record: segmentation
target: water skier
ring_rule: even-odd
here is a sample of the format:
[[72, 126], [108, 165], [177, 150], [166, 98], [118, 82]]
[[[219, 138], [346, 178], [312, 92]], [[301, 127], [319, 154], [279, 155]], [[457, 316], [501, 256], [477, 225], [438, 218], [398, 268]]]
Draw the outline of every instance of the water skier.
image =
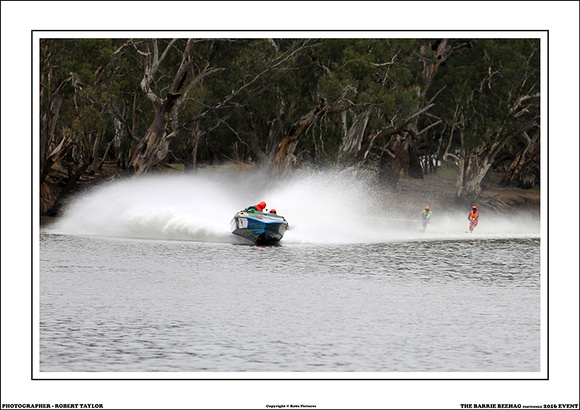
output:
[[473, 232], [473, 229], [477, 226], [478, 222], [479, 214], [476, 206], [473, 206], [471, 211], [468, 216], [468, 219], [470, 223], [469, 228], [469, 232]]
[[422, 215], [422, 227], [421, 232], [425, 232], [427, 225], [429, 222], [431, 214], [430, 207], [428, 206], [426, 206], [421, 215]]

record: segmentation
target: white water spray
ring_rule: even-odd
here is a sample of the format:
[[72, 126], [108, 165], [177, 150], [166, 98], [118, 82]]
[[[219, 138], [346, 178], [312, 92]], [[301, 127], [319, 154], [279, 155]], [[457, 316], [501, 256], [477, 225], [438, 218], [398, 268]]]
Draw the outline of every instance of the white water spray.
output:
[[[151, 176], [120, 181], [89, 191], [72, 202], [63, 216], [49, 229], [51, 233], [173, 240], [187, 240], [205, 242], [239, 242], [239, 238], [230, 233], [230, 220], [238, 210], [265, 200], [269, 209], [275, 208], [279, 214], [285, 216], [290, 226], [283, 239], [283, 243], [369, 243], [402, 240], [467, 238], [464, 233], [468, 225], [467, 215], [443, 214], [443, 210], [433, 210], [433, 216], [426, 233], [419, 233], [421, 204], [390, 204], [386, 194], [374, 188], [352, 173], [342, 172], [309, 172], [282, 179], [271, 179], [256, 173], [238, 173], [219, 171], [201, 171], [192, 175]], [[501, 220], [488, 218], [481, 214], [477, 234], [481, 237], [539, 236], [539, 221], [532, 219], [516, 220], [512, 217]]]

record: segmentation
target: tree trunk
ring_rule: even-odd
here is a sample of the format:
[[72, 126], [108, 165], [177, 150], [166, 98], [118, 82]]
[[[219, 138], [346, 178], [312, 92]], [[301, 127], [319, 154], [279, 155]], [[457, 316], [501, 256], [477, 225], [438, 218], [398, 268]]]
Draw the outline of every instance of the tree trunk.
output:
[[428, 50], [426, 45], [423, 45], [420, 50], [420, 69], [419, 73], [423, 80], [424, 86], [418, 90], [419, 95], [421, 99], [425, 100], [435, 75], [439, 67], [460, 50], [464, 48], [470, 48], [473, 46], [474, 40], [451, 39], [441, 39], [434, 41], [431, 45], [431, 50]]
[[114, 116], [115, 134], [113, 141], [114, 153], [114, 157], [116, 161], [117, 167], [124, 169], [124, 158], [123, 153], [121, 149], [121, 142], [125, 135], [125, 127], [121, 120]]
[[182, 60], [166, 98], [162, 99], [151, 89], [157, 70], [167, 51], [167, 49], [159, 59], [156, 40], [154, 43], [153, 57], [149, 53], [144, 77], [141, 83], [141, 87], [154, 106], [155, 118], [138, 145], [133, 148], [129, 164], [136, 176], [146, 173], [162, 161], [168, 153], [170, 140], [175, 136], [176, 132], [167, 134], [166, 129], [173, 109], [187, 83], [191, 65], [194, 40], [189, 39], [183, 54]]
[[[506, 135], [496, 135], [490, 138], [489, 142], [478, 148], [469, 152], [462, 148], [462, 154], [459, 160], [459, 170], [457, 180], [457, 201], [462, 202], [466, 201], [472, 203], [476, 201], [483, 191], [481, 183], [502, 147], [513, 137], [524, 133], [538, 125], [535, 119], [516, 130]], [[462, 146], [464, 146], [463, 141], [462, 137]]]
[[455, 160], [456, 160], [456, 156], [454, 154], [450, 154], [449, 151], [451, 147], [452, 142], [455, 129], [456, 129], [458, 124], [457, 122], [459, 107], [459, 105], [456, 105], [456, 107], [453, 118], [449, 135], [449, 138], [444, 152], [442, 158], [443, 161], [448, 161], [448, 157], [450, 156]]
[[[92, 163], [91, 172], [96, 172], [99, 166], [98, 155], [98, 149], [104, 132], [100, 133], [98, 133], [93, 144], [92, 153], [92, 158], [93, 156], [94, 160]], [[106, 151], [103, 155], [103, 161], [106, 154]]]
[[40, 184], [42, 185], [52, 166], [58, 159], [70, 146], [70, 141], [65, 143], [64, 138], [61, 141], [51, 152], [50, 149], [51, 144], [55, 143], [57, 126], [60, 118], [60, 111], [63, 100], [63, 89], [66, 84], [72, 80], [70, 76], [68, 79], [61, 81], [52, 94], [48, 106], [48, 110], [42, 118], [40, 136]]
[[162, 161], [165, 157], [168, 151], [169, 143], [174, 134], [167, 135], [166, 128], [169, 114], [167, 110], [167, 105], [163, 104], [155, 107], [155, 117], [153, 122], [146, 132], [140, 143], [133, 150], [130, 161], [130, 165], [136, 175], [140, 175], [146, 173]]
[[289, 133], [283, 137], [279, 144], [277, 145], [276, 152], [274, 159], [273, 174], [281, 174], [290, 170], [296, 160], [294, 154], [295, 149], [300, 139], [317, 120], [322, 117], [327, 110], [329, 106], [320, 104], [319, 105], [306, 114], [296, 123], [292, 127]]
[[423, 176], [421, 165], [418, 156], [418, 151], [412, 136], [407, 132], [393, 134], [385, 147], [381, 149], [383, 151], [379, 163], [379, 170], [377, 174], [377, 179], [383, 184], [391, 188], [396, 188], [402, 170], [412, 178], [422, 178]]
[[527, 145], [516, 157], [508, 169], [502, 181], [503, 184], [508, 185], [514, 185], [520, 188], [528, 189], [533, 187], [539, 180], [540, 168], [539, 170], [540, 156], [540, 149], [539, 132], [535, 137], [531, 139], [527, 136]]
[[48, 216], [57, 216], [59, 213], [65, 199], [74, 186], [78, 181], [82, 175], [91, 164], [93, 162], [93, 158], [90, 158], [89, 161], [82, 165], [73, 175], [69, 177], [65, 186], [59, 194], [58, 198], [55, 201], [47, 213]]
[[362, 146], [365, 132], [370, 115], [371, 109], [367, 108], [366, 110], [356, 115], [349, 129], [346, 128], [346, 119], [347, 111], [342, 112], [343, 117], [344, 131], [341, 147], [341, 153], [344, 153], [352, 157], [356, 157], [360, 153]]
[[481, 182], [487, 173], [490, 167], [493, 162], [490, 158], [489, 154], [486, 154], [485, 150], [469, 153], [466, 157], [462, 155], [458, 164], [459, 167], [457, 179], [457, 201], [473, 203], [478, 199], [482, 192]]
[[185, 157], [185, 171], [188, 172], [194, 171], [196, 167], [198, 146], [200, 137], [199, 120], [194, 122], [194, 124], [191, 132], [188, 139], [186, 148]]

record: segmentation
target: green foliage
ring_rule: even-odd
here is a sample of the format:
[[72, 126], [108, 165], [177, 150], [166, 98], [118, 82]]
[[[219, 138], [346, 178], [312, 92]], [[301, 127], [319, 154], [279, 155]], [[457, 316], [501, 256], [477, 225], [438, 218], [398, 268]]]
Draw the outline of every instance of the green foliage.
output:
[[459, 106], [464, 119], [465, 149], [469, 151], [474, 150], [498, 134], [504, 133], [529, 119], [530, 115], [538, 115], [539, 106], [531, 106], [528, 115], [513, 117], [510, 113], [516, 102], [521, 96], [539, 93], [539, 40], [519, 39], [479, 39], [469, 53], [460, 54], [449, 60], [446, 65], [440, 68], [434, 88], [446, 85], [445, 93], [441, 97], [434, 112], [441, 117], [449, 119], [453, 117], [453, 111]]

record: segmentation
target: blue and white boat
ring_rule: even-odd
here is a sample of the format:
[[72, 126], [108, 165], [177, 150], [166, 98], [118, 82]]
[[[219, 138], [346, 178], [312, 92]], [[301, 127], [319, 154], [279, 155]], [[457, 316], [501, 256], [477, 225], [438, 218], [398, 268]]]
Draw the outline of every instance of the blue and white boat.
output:
[[265, 213], [257, 211], [253, 206], [237, 213], [233, 218], [231, 222], [231, 227], [232, 233], [240, 236], [258, 245], [269, 245], [278, 243], [282, 238], [288, 226], [288, 223], [283, 216], [278, 215], [274, 213]]

